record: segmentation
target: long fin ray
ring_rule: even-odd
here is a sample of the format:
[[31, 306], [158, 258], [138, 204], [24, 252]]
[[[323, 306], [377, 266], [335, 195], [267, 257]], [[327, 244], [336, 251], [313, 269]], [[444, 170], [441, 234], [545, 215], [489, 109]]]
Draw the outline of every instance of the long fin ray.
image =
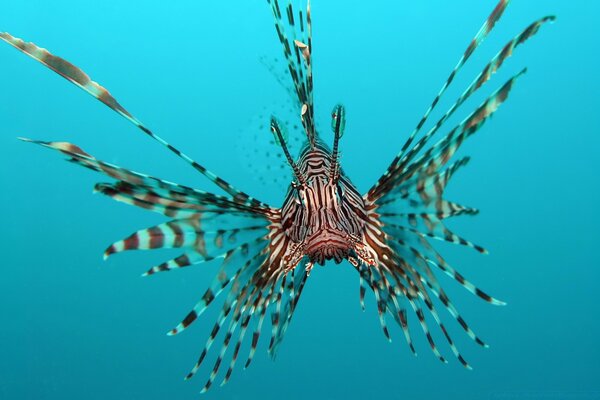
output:
[[47, 50], [30, 42], [26, 42], [5, 32], [0, 32], [0, 39], [11, 45], [27, 55], [41, 63], [103, 103], [133, 124], [154, 140], [158, 142], [187, 163], [231, 196], [254, 206], [264, 207], [266, 205], [234, 187], [230, 184], [210, 171], [187, 155], [176, 148], [154, 133], [123, 107], [118, 102], [106, 89], [92, 79], [82, 70], [64, 59], [52, 54]]
[[[470, 96], [485, 84], [498, 69], [503, 65], [504, 61], [512, 55], [514, 50], [521, 44], [525, 42], [537, 33], [542, 25], [555, 20], [555, 16], [546, 16], [532, 23], [520, 33], [509, 41], [486, 65], [480, 73], [476, 76], [468, 87], [459, 97], [451, 107], [421, 139], [411, 148], [404, 149], [400, 158], [394, 161], [386, 173], [387, 176], [391, 176], [394, 170], [400, 171], [404, 169], [409, 161], [424, 148], [426, 144], [429, 140], [439, 129]], [[380, 179], [376, 186], [381, 185], [385, 179]]]
[[[475, 36], [471, 41], [456, 65], [444, 83], [440, 90], [403, 146], [401, 152], [397, 158], [398, 162], [405, 151], [408, 150], [414, 139], [441, 98], [453, 81], [457, 73], [462, 67], [474, 52], [477, 47], [482, 43], [498, 21], [502, 16], [511, 0], [500, 0], [492, 12], [488, 17]], [[396, 160], [390, 165], [390, 170], [394, 168]]]

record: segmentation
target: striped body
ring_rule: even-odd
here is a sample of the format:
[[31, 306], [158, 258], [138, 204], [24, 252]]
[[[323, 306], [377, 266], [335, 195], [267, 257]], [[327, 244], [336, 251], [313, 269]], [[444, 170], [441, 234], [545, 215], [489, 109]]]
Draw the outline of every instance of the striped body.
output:
[[469, 156], [452, 160], [466, 139], [474, 135], [508, 98], [511, 91], [525, 69], [515, 74], [436, 141], [432, 140], [453, 114], [499, 70], [518, 47], [536, 34], [542, 25], [555, 19], [551, 15], [537, 20], [513, 38], [495, 55], [442, 116], [423, 135], [418, 135], [457, 74], [504, 14], [510, 0], [500, 0], [472, 40], [395, 158], [367, 193], [360, 194], [339, 167], [338, 146], [345, 124], [345, 111], [341, 104], [333, 108], [331, 126], [334, 137], [332, 150], [326, 146], [316, 130], [313, 96], [312, 28], [310, 3], [298, 8], [289, 0], [267, 0], [273, 14], [277, 36], [281, 44], [291, 84], [289, 88], [306, 138], [306, 144], [295, 162], [288, 150], [285, 131], [274, 116], [271, 120], [271, 130], [285, 155], [295, 177], [281, 208], [273, 207], [241, 191], [154, 133], [124, 108], [109, 92], [76, 66], [44, 49], [3, 32], [0, 38], [57, 73], [103, 103], [204, 176], [224, 193], [216, 194], [165, 180], [114, 165], [98, 159], [71, 143], [25, 140], [62, 153], [72, 162], [103, 175], [111, 181], [96, 184], [95, 190], [115, 200], [161, 214], [169, 220], [155, 226], [139, 230], [109, 246], [104, 253], [105, 257], [128, 250], [179, 249], [180, 255], [148, 268], [143, 277], [213, 262], [220, 264], [213, 280], [192, 309], [168, 334], [178, 335], [199, 318], [219, 295], [225, 297], [219, 314], [197, 361], [185, 379], [191, 378], [202, 367], [211, 348], [221, 334], [222, 343], [202, 392], [210, 388], [228, 357], [229, 362], [221, 384], [230, 379], [245, 340], [250, 342], [244, 366], [249, 366], [258, 347], [265, 320], [271, 324], [268, 352], [274, 356], [286, 332], [313, 266], [331, 260], [339, 263], [345, 260], [358, 272], [362, 308], [367, 288], [374, 294], [381, 326], [386, 338], [390, 338], [386, 316], [398, 325], [411, 351], [415, 354], [410, 327], [415, 323], [420, 327], [434, 355], [443, 362], [447, 362], [435, 342], [429, 326], [433, 322], [457, 360], [466, 367], [471, 368], [459, 351], [437, 309], [441, 306], [475, 344], [488, 347], [469, 326], [438, 280], [439, 273], [447, 275], [467, 290], [490, 304], [505, 304], [481, 290], [450, 265], [431, 243], [436, 240], [445, 241], [486, 253], [485, 249], [459, 236], [445, 226], [446, 219], [463, 215], [476, 215], [479, 210], [445, 199], [445, 190], [454, 173], [469, 163]]
[[[330, 175], [332, 164], [331, 153], [324, 144], [318, 143], [312, 150], [308, 144], [302, 150], [298, 163], [300, 170], [307, 179], [307, 186], [292, 185], [281, 208], [282, 216], [282, 224], [287, 236], [297, 245], [292, 253], [286, 256], [286, 260], [295, 261], [306, 255], [311, 262], [323, 265], [326, 260], [334, 260], [337, 264], [353, 255], [354, 244], [361, 241], [366, 220], [366, 213], [363, 199], [354, 186], [342, 173], [338, 180], [331, 180]], [[288, 265], [290, 269], [296, 265]]]

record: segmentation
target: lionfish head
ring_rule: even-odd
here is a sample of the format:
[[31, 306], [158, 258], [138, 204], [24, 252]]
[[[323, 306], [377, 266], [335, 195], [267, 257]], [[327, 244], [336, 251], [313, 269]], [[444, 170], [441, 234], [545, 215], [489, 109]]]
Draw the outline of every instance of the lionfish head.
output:
[[377, 254], [364, 242], [364, 233], [367, 216], [364, 200], [355, 187], [340, 169], [338, 159], [338, 142], [343, 133], [345, 122], [345, 114], [343, 106], [337, 105], [332, 112], [332, 128], [334, 132], [333, 150], [329, 149], [325, 144], [317, 140], [313, 143], [307, 142], [297, 161], [293, 160], [286, 146], [286, 136], [277, 120], [273, 118], [271, 122], [271, 129], [277, 141], [281, 146], [294, 172], [296, 181], [292, 182], [281, 210], [282, 224], [287, 236], [293, 241], [284, 259], [286, 269], [294, 269], [304, 258], [308, 259], [307, 268], [311, 268], [313, 264], [323, 265], [328, 259], [338, 263], [347, 260], [356, 267], [360, 264], [373, 265], [377, 264]]

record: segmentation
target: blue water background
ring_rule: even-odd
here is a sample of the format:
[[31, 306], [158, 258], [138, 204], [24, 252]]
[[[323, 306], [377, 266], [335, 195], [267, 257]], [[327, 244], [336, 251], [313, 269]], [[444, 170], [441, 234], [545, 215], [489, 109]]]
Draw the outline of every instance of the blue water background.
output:
[[[600, 6], [595, 1], [514, 0], [492, 35], [467, 64], [438, 108], [444, 111], [502, 45], [533, 20], [547, 14], [558, 14], [558, 20], [517, 51], [485, 89], [462, 109], [448, 126], [460, 120], [488, 94], [524, 66], [530, 67], [499, 111], [459, 152], [473, 157], [470, 165], [453, 179], [447, 196], [482, 211], [477, 217], [461, 217], [449, 223], [458, 233], [491, 249], [488, 256], [439, 243], [449, 262], [484, 289], [509, 303], [505, 308], [487, 305], [445, 277], [439, 277], [471, 326], [492, 346], [486, 350], [476, 346], [444, 312], [446, 324], [474, 370], [468, 372], [455, 360], [438, 332], [435, 337], [450, 362], [444, 366], [432, 355], [413, 317], [412, 327], [419, 357], [412, 357], [399, 330], [394, 326], [390, 345], [381, 334], [374, 301], [368, 296], [366, 313], [359, 310], [357, 273], [346, 264], [315, 269], [274, 364], [261, 346], [250, 369], [236, 370], [230, 383], [203, 396], [207, 399], [592, 399], [600, 398], [600, 354], [598, 226], [600, 148], [598, 31], [596, 21]], [[138, 275], [174, 253], [162, 252], [121, 254], [104, 262], [101, 256], [106, 245], [136, 230], [165, 220], [162, 216], [114, 202], [90, 191], [104, 177], [62, 161], [59, 155], [15, 140], [17, 136], [74, 142], [99, 158], [175, 181], [213, 190], [209, 182], [103, 105], [6, 44], [0, 44], [0, 208], [2, 212], [0, 300], [0, 399], [197, 399], [210, 365], [191, 383], [182, 380], [195, 361], [216, 316], [215, 308], [180, 336], [168, 337], [164, 334], [181, 319], [204, 292], [218, 266], [209, 264], [143, 279]], [[255, 179], [261, 163], [279, 163], [277, 157], [254, 159], [255, 169], [248, 167], [244, 134], [255, 129], [247, 122], [265, 107], [285, 101], [286, 95], [258, 60], [261, 55], [281, 56], [268, 7], [265, 1], [28, 1], [4, 2], [0, 16], [0, 29], [41, 45], [77, 64], [111, 91], [121, 103], [156, 132], [256, 198], [279, 205], [283, 195], [281, 188]], [[338, 101], [347, 106], [347, 129], [341, 145], [343, 168], [361, 191], [366, 191], [387, 167], [496, 1], [365, 1], [313, 0], [315, 96], [322, 135], [330, 140], [328, 113]], [[269, 132], [249, 145], [268, 149]]]

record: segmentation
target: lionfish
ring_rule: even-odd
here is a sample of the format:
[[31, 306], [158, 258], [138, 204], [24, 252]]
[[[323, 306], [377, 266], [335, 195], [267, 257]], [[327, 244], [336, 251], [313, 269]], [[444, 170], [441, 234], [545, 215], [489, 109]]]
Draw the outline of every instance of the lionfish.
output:
[[[149, 269], [144, 276], [219, 260], [220, 268], [213, 281], [194, 307], [168, 335], [175, 335], [185, 330], [224, 292], [225, 299], [217, 320], [196, 363], [185, 379], [191, 378], [201, 366], [224, 324], [228, 321], [221, 348], [202, 392], [209, 390], [224, 361], [230, 361], [221, 384], [229, 380], [248, 332], [252, 332], [245, 367], [249, 366], [255, 354], [266, 316], [270, 314], [271, 329], [268, 353], [275, 355], [289, 325], [313, 266], [332, 259], [336, 264], [346, 260], [358, 272], [360, 283], [359, 297], [362, 308], [367, 287], [373, 292], [382, 329], [386, 337], [391, 338], [385, 321], [388, 315], [399, 325], [410, 349], [414, 353], [407, 309], [412, 310], [435, 356], [446, 363], [430, 332], [426, 319], [433, 318], [458, 361], [466, 367], [471, 368], [458, 350], [436, 309], [437, 299], [476, 344], [487, 347], [464, 320], [440, 284], [433, 270], [439, 270], [488, 303], [499, 305], [505, 304], [482, 291], [447, 263], [431, 244], [430, 240], [440, 240], [472, 248], [483, 254], [486, 250], [450, 231], [444, 224], [445, 219], [461, 215], [476, 215], [478, 210], [444, 199], [444, 190], [454, 173], [469, 162], [468, 156], [448, 164], [463, 142], [479, 130], [504, 102], [524, 69], [513, 76], [459, 123], [433, 144], [431, 140], [441, 127], [468, 98], [486, 83], [518, 46], [537, 33], [541, 26], [556, 17], [548, 16], [535, 21], [512, 39], [495, 55], [452, 105], [427, 132], [419, 135], [426, 121], [459, 71], [491, 31], [507, 8], [510, 0], [500, 0], [468, 46], [436, 96], [388, 168], [367, 193], [361, 195], [340, 166], [338, 145], [345, 129], [345, 108], [340, 104], [331, 113], [333, 144], [331, 150], [317, 133], [313, 99], [312, 32], [310, 1], [303, 7], [294, 7], [292, 0], [267, 0], [274, 17], [276, 33], [281, 44], [296, 99], [297, 113], [306, 137], [298, 158], [294, 159], [288, 148], [283, 124], [272, 116], [269, 127], [290, 166], [294, 176], [281, 207], [274, 207], [244, 193], [155, 134], [122, 106], [109, 92], [76, 66], [44, 49], [5, 33], [0, 33], [0, 38], [46, 66], [101, 101], [210, 180], [226, 194], [214, 194], [123, 168], [100, 160], [71, 143], [21, 139], [64, 153], [71, 162], [111, 177], [114, 181], [95, 184], [95, 190], [116, 200], [166, 215], [169, 221], [136, 232], [107, 247], [104, 257], [130, 250], [177, 248], [182, 250], [180, 255]], [[224, 357], [234, 342], [229, 359]]]

